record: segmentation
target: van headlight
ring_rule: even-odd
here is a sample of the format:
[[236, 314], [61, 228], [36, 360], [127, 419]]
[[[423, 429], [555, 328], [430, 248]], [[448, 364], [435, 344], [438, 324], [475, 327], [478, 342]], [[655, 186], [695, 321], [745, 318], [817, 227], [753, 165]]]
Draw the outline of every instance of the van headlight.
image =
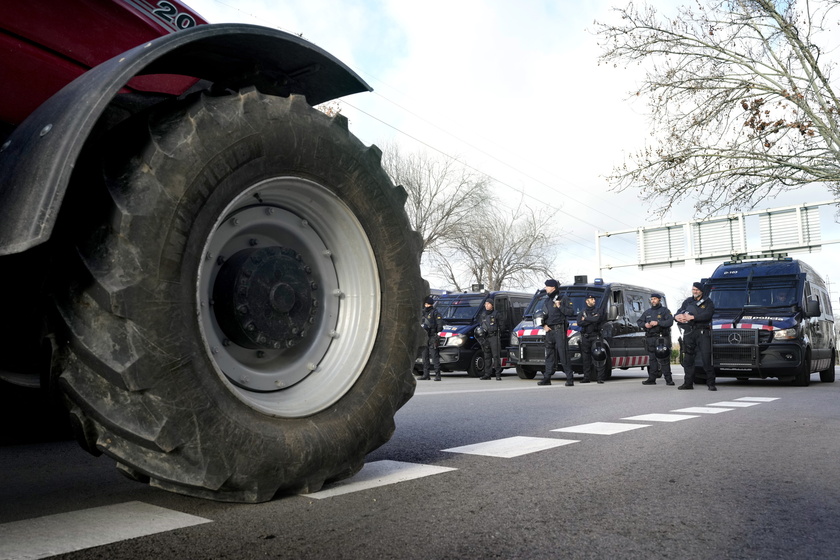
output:
[[575, 346], [575, 347], [579, 346], [580, 340], [580, 334], [579, 332], [575, 332], [574, 334], [570, 336], [568, 340], [568, 344], [570, 347]]
[[796, 328], [790, 328], [788, 329], [782, 329], [774, 332], [774, 340], [790, 340], [798, 338], [798, 333]]
[[519, 339], [515, 331], [511, 331], [510, 341], [510, 345], [513, 346], [518, 346], [519, 344]]
[[451, 346], [458, 347], [463, 346], [466, 342], [468, 338], [464, 335], [456, 335], [447, 338], [447, 346]]

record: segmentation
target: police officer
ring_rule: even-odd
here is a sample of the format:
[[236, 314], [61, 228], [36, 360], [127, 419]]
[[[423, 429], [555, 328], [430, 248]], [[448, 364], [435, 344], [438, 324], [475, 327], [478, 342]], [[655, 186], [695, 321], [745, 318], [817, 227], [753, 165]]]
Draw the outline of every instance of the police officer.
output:
[[[636, 323], [645, 330], [645, 346], [649, 354], [648, 379], [641, 384], [650, 385], [656, 384], [656, 378], [664, 377], [667, 385], [674, 386], [670, 365], [670, 350], [671, 346], [670, 331], [675, 319], [668, 308], [661, 305], [661, 294], [652, 293], [650, 297], [651, 307], [643, 313]], [[656, 354], [656, 348], [661, 342], [668, 351], [668, 357], [658, 358]]]
[[556, 370], [558, 356], [562, 361], [567, 380], [565, 386], [573, 386], [573, 374], [570, 363], [566, 337], [567, 321], [564, 310], [568, 305], [568, 301], [559, 294], [559, 281], [549, 278], [545, 282], [547, 297], [544, 305], [545, 323], [543, 327], [545, 334], [545, 349], [546, 353], [544, 377], [537, 385], [550, 385], [552, 377]]
[[693, 388], [695, 365], [695, 358], [699, 354], [705, 371], [708, 390], [716, 392], [714, 369], [711, 362], [711, 321], [714, 310], [714, 305], [710, 299], [704, 297], [703, 286], [700, 282], [694, 282], [692, 289], [692, 297], [687, 298], [678, 310], [674, 317], [684, 332], [683, 338], [684, 350], [684, 358], [683, 365], [685, 373], [684, 383], [677, 388], [681, 390], [689, 390]]
[[502, 328], [501, 321], [501, 316], [497, 314], [492, 301], [488, 299], [484, 304], [485, 309], [481, 314], [479, 318], [479, 324], [476, 330], [476, 337], [482, 349], [484, 358], [484, 374], [479, 380], [489, 380], [495, 371], [496, 380], [501, 381], [500, 338], [500, 332]]
[[441, 381], [441, 376], [439, 350], [439, 338], [438, 334], [443, 328], [443, 318], [434, 306], [435, 300], [431, 295], [424, 299], [424, 308], [422, 312], [421, 325], [426, 333], [427, 340], [422, 349], [423, 373], [421, 380], [430, 380], [430, 365], [433, 365], [435, 370], [435, 381]]
[[[596, 302], [596, 298], [593, 294], [586, 295], [586, 307], [582, 310], [577, 319], [577, 323], [580, 330], [579, 346], [583, 365], [583, 378], [582, 383], [589, 383], [592, 377], [593, 363], [593, 358], [591, 353], [593, 345], [601, 339], [601, 326], [603, 325], [605, 318], [595, 306]], [[606, 361], [596, 361], [597, 377], [598, 383], [603, 383], [605, 379]]]

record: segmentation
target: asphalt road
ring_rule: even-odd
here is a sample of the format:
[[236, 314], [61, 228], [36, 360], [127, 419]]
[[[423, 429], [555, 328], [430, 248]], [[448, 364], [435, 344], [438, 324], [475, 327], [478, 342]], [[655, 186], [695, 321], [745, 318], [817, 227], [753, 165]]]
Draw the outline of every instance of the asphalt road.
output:
[[[678, 391], [663, 384], [641, 386], [645, 374], [629, 369], [604, 384], [541, 387], [508, 373], [501, 382], [472, 379], [462, 374], [444, 374], [443, 382], [419, 381], [415, 397], [396, 415], [397, 431], [390, 442], [370, 455], [362, 473], [312, 496], [289, 496], [259, 505], [222, 504], [170, 494], [120, 477], [109, 459], [87, 455], [72, 441], [48, 441], [0, 446], [0, 558], [42, 557], [109, 538], [115, 542], [55, 556], [62, 558], [331, 558], [455, 558], [761, 558], [838, 558], [840, 502], [840, 437], [840, 384], [823, 384], [813, 375], [811, 387], [799, 388], [773, 381], [720, 381], [718, 391]], [[120, 531], [147, 526], [146, 509], [155, 506], [151, 516], [162, 528], [142, 537]], [[179, 520], [168, 530], [162, 512], [170, 513]], [[73, 530], [62, 535], [62, 524], [71, 518]], [[354, 487], [367, 478], [380, 486]]]

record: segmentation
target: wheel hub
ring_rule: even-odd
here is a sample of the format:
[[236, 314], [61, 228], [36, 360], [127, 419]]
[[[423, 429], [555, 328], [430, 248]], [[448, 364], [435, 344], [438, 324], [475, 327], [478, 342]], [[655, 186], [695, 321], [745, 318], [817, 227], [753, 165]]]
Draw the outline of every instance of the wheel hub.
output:
[[315, 322], [317, 305], [312, 293], [318, 288], [311, 276], [311, 268], [304, 263], [302, 257], [293, 250], [285, 247], [271, 247], [242, 249], [225, 261], [220, 269], [213, 288], [213, 307], [219, 326], [229, 341], [248, 349], [280, 350], [293, 347], [306, 337], [310, 326]]

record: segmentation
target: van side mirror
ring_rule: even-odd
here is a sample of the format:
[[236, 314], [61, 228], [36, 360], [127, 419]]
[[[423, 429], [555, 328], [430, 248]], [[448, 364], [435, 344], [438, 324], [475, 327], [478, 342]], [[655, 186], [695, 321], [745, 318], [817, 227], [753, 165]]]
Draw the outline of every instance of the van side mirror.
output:
[[612, 303], [609, 306], [607, 319], [611, 321], [616, 319], [618, 316], [618, 307], [616, 304]]
[[805, 303], [805, 308], [804, 312], [807, 317], [817, 317], [821, 315], [821, 312], [819, 300], [813, 296], [809, 296]]

